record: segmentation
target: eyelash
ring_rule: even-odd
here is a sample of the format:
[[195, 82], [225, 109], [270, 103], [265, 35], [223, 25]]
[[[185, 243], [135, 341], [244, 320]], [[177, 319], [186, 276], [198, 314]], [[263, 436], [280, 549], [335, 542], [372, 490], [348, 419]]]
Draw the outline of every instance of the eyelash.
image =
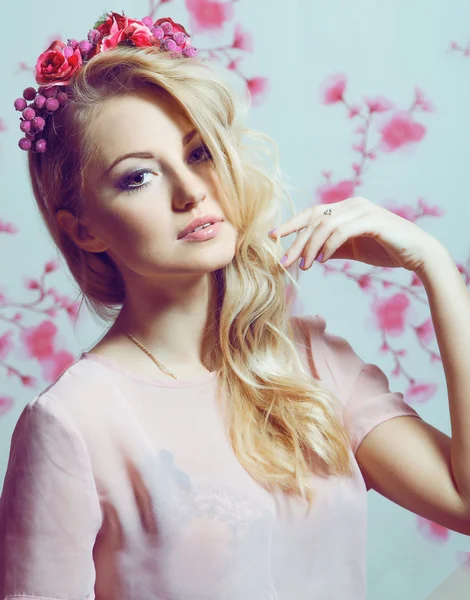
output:
[[[119, 187], [124, 191], [128, 193], [132, 193], [140, 190], [150, 185], [150, 181], [142, 184], [143, 185], [130, 187], [128, 185], [135, 177], [149, 173], [153, 172], [149, 169], [140, 169], [131, 174], [127, 176], [119, 183]], [[204, 152], [204, 157], [198, 160], [192, 161], [188, 164], [192, 164], [192, 162], [201, 163], [206, 162], [213, 159], [206, 145], [202, 145], [197, 148], [191, 153], [190, 157], [198, 151], [203, 150]]]

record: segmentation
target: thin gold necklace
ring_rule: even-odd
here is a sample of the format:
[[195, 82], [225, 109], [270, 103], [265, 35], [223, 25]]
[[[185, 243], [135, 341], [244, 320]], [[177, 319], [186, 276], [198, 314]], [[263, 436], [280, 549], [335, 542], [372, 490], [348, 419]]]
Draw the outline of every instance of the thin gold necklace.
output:
[[175, 375], [165, 367], [139, 342], [130, 334], [126, 332], [124, 332], [127, 336], [153, 360], [161, 370], [175, 379], [179, 378]]

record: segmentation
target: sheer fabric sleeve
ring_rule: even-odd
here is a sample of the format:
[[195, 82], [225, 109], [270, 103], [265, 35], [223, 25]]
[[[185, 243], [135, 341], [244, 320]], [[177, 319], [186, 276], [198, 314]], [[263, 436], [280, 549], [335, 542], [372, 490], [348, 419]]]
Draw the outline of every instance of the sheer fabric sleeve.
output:
[[308, 331], [313, 358], [325, 375], [333, 384], [343, 404], [343, 418], [354, 455], [367, 434], [381, 423], [398, 416], [412, 416], [420, 418], [419, 414], [405, 402], [403, 393], [390, 391], [388, 378], [378, 366], [372, 363], [367, 363], [360, 358], [346, 339], [328, 331], [325, 319], [320, 315], [302, 317], [304, 330]]
[[39, 395], [27, 405], [21, 414], [12, 436], [9, 459], [0, 502], [0, 599], [52, 598], [58, 600], [94, 600], [95, 573], [92, 550], [102, 520], [101, 510], [86, 446], [79, 432], [59, 404], [45, 395]]

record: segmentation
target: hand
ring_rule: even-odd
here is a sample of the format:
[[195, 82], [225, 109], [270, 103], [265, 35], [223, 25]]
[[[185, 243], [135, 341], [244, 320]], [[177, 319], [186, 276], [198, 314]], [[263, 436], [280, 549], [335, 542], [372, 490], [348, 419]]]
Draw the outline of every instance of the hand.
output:
[[[286, 253], [287, 259], [282, 264], [287, 270], [301, 255], [304, 259], [303, 270], [309, 269], [318, 255], [323, 253], [323, 258], [319, 257], [319, 262], [323, 263], [330, 259], [351, 259], [375, 266], [388, 267], [402, 267], [410, 271], [419, 272], [424, 266], [426, 257], [440, 245], [438, 240], [410, 221], [362, 197], [354, 197], [332, 204], [309, 207], [287, 221], [273, 233], [268, 234], [274, 237], [282, 237], [298, 231], [298, 236]], [[332, 215], [323, 215], [326, 208], [332, 209]]]

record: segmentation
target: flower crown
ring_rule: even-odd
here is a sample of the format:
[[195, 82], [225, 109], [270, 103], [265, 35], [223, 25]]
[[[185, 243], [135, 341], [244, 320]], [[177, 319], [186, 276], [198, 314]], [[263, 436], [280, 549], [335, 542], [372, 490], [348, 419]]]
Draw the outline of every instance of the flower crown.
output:
[[97, 21], [85, 40], [68, 39], [67, 44], [57, 39], [39, 56], [35, 67], [37, 90], [33, 87], [26, 88], [23, 92], [23, 96], [15, 100], [14, 105], [15, 109], [22, 112], [20, 119], [20, 129], [26, 135], [19, 140], [18, 146], [23, 150], [29, 150], [39, 153], [47, 152], [47, 140], [39, 136], [44, 129], [49, 118], [68, 98], [66, 90], [74, 73], [95, 56], [119, 45], [143, 47], [153, 46], [177, 56], [192, 57], [197, 56], [197, 49], [191, 45], [191, 39], [184, 27], [169, 18], [161, 18], [153, 22], [152, 17], [146, 16], [141, 21], [129, 18], [114, 12], [106, 13]]

